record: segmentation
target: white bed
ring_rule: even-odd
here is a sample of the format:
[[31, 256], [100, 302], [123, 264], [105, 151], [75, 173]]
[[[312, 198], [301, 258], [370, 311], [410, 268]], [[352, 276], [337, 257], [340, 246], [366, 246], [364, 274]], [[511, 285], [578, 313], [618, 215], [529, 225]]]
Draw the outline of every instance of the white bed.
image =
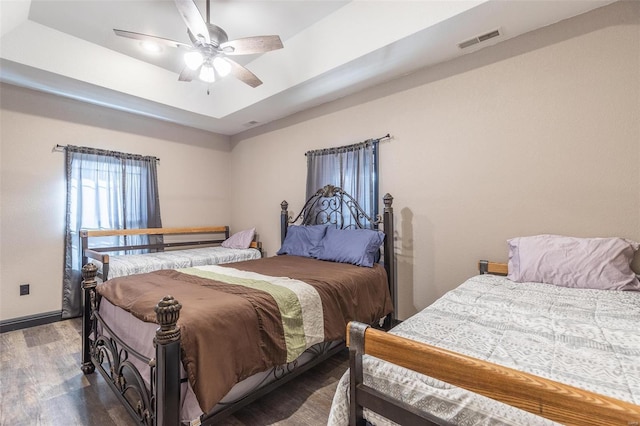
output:
[[[394, 328], [390, 333], [601, 394], [640, 406], [640, 292], [566, 288], [543, 283], [519, 283], [493, 275], [480, 275], [470, 279], [422, 311]], [[363, 357], [364, 384], [412, 406], [455, 424], [480, 425], [545, 425], [554, 423], [548, 420], [367, 355]], [[349, 424], [349, 375], [345, 374], [339, 382], [330, 413], [329, 426]], [[365, 408], [364, 417], [374, 425], [393, 424]]]
[[[261, 253], [258, 249], [252, 248], [242, 249], [217, 246], [211, 247], [166, 251], [155, 253], [120, 255], [109, 255], [109, 269], [108, 278], [110, 279], [118, 277], [155, 271], [165, 269], [176, 269], [209, 265], [223, 264], [261, 258]], [[101, 263], [95, 262], [101, 269]]]
[[98, 267], [100, 277], [104, 281], [113, 278], [168, 269], [176, 269], [229, 263], [262, 258], [261, 244], [255, 240], [255, 228], [244, 230], [231, 235], [228, 226], [210, 226], [208, 227], [126, 229], [98, 230], [81, 230], [80, 235], [83, 266], [90, 261]]

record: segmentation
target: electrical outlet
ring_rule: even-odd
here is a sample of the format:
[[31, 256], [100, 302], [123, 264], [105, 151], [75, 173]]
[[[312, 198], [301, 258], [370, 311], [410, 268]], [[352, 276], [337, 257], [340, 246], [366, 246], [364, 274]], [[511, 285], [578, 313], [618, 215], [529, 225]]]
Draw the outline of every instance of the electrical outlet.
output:
[[27, 295], [30, 293], [30, 285], [28, 284], [21, 284], [20, 287], [20, 296]]

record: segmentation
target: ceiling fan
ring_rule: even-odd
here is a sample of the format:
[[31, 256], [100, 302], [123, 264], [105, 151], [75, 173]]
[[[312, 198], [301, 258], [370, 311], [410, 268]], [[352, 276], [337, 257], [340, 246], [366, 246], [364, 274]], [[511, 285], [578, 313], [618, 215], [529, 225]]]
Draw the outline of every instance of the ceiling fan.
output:
[[222, 28], [210, 23], [210, 0], [206, 0], [206, 22], [193, 0], [174, 0], [178, 10], [187, 27], [187, 32], [192, 44], [187, 44], [177, 41], [155, 36], [122, 30], [114, 29], [116, 35], [141, 41], [179, 48], [183, 48], [187, 50], [184, 56], [186, 65], [179, 76], [179, 80], [188, 82], [197, 78], [210, 84], [218, 78], [231, 74], [241, 81], [254, 88], [262, 84], [261, 80], [249, 70], [228, 56], [255, 54], [262, 53], [283, 48], [282, 40], [276, 35], [259, 36], [228, 40], [227, 34]]

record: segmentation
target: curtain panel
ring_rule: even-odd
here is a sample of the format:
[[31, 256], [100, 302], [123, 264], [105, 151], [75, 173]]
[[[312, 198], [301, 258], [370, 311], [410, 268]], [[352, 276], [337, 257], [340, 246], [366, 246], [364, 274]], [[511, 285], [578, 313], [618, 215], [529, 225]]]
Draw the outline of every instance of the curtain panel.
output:
[[[305, 154], [307, 158], [307, 171], [306, 198], [309, 199], [319, 189], [328, 184], [340, 187], [356, 199], [364, 211], [375, 220], [378, 214], [378, 145], [379, 139], [371, 139], [364, 142], [347, 146], [309, 151]], [[363, 225], [370, 226], [369, 222]]]
[[[82, 257], [79, 233], [80, 229], [128, 229], [162, 227], [161, 223], [157, 176], [157, 158], [69, 145], [65, 150], [65, 163], [67, 191], [64, 260], [62, 318], [69, 318], [82, 314], [81, 289], [81, 267]], [[105, 237], [93, 242], [95, 246], [112, 247], [125, 245], [161, 242], [144, 236], [124, 236], [120, 237]]]

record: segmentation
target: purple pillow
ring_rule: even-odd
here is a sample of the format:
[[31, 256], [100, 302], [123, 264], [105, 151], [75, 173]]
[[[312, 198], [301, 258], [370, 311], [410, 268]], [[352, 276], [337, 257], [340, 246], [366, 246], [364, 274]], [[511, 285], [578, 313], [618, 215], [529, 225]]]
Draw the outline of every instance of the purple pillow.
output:
[[314, 253], [318, 259], [353, 264], [360, 266], [372, 267], [376, 260], [380, 247], [384, 240], [384, 233], [380, 231], [361, 229], [346, 229], [342, 230], [329, 227], [323, 239], [314, 251]]
[[639, 246], [636, 242], [620, 238], [580, 238], [555, 235], [538, 235], [527, 237], [521, 237], [508, 240], [509, 251], [508, 278], [516, 282], [541, 282], [565, 287], [610, 290], [640, 290], [640, 283], [630, 265]]
[[243, 249], [249, 248], [254, 238], [255, 234], [255, 228], [241, 231], [234, 234], [225, 240], [221, 243], [222, 247], [228, 248]]
[[281, 248], [277, 253], [277, 255], [281, 255], [286, 254], [307, 257], [314, 257], [312, 254], [313, 249], [318, 245], [325, 234], [327, 227], [326, 225], [320, 225], [298, 226], [292, 225], [287, 228], [287, 233]]

